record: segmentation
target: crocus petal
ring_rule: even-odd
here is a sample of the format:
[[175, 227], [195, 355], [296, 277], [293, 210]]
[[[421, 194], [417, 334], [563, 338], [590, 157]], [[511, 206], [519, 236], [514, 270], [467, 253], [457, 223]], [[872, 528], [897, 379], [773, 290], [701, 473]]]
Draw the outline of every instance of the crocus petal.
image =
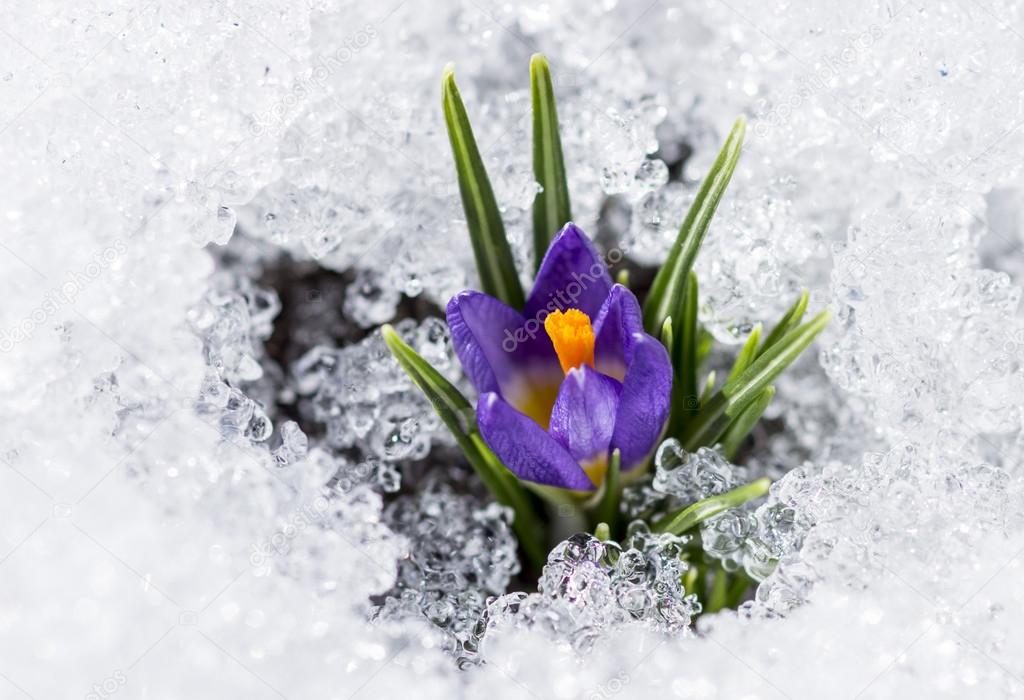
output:
[[606, 265], [586, 235], [574, 224], [570, 222], [555, 236], [539, 268], [534, 285], [525, 306], [524, 315], [531, 319], [558, 309], [577, 308], [593, 319], [600, 309], [612, 286], [612, 281]]
[[499, 391], [508, 398], [525, 392], [524, 383], [548, 384], [561, 381], [561, 369], [550, 341], [541, 324], [528, 324], [522, 315], [496, 298], [476, 291], [465, 291], [452, 298], [446, 308], [447, 321], [451, 334], [453, 346], [465, 372], [479, 392]]
[[565, 447], [576, 462], [583, 464], [590, 463], [607, 456], [616, 421], [621, 385], [615, 380], [602, 374], [587, 365], [569, 370], [562, 384], [552, 411], [550, 426], [550, 434]]
[[479, 397], [477, 407], [477, 421], [481, 436], [505, 466], [521, 479], [545, 485], [577, 490], [593, 490], [594, 485], [566, 449], [533, 420], [515, 409], [495, 392], [487, 392]]
[[631, 339], [631, 357], [627, 358], [627, 370], [623, 384], [615, 426], [611, 442], [611, 449], [618, 448], [621, 452], [621, 467], [623, 471], [638, 466], [653, 449], [660, 435], [668, 415], [672, 382], [672, 371], [668, 353], [662, 344], [646, 333], [634, 333]]
[[634, 334], [643, 332], [643, 324], [641, 308], [634, 294], [624, 286], [615, 283], [593, 323], [595, 338], [595, 366], [598, 371], [622, 381], [625, 375], [627, 364], [627, 358], [631, 356], [631, 345]]

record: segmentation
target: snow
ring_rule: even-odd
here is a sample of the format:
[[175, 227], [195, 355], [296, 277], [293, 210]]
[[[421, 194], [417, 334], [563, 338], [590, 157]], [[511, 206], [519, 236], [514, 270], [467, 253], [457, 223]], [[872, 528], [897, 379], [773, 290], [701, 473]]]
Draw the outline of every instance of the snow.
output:
[[[714, 0], [533, 3], [174, 0], [67, 3], [10, 2], [0, 34], [0, 291], [0, 697], [234, 698], [482, 697], [494, 698], [1002, 698], [1024, 692], [1022, 423], [1024, 328], [1019, 313], [1024, 196], [1019, 155], [1024, 145], [1024, 8], [1004, 0], [825, 2]], [[658, 261], [736, 115], [750, 119], [744, 156], [698, 262], [706, 323], [720, 340], [739, 343], [755, 321], [776, 317], [806, 285], [813, 309], [831, 307], [837, 317], [814, 350], [786, 376], [745, 470], [778, 478], [767, 500], [704, 526], [701, 536], [723, 559], [761, 576], [764, 547], [783, 558], [740, 612], [700, 617], [696, 634], [683, 629], [689, 611], [646, 541], [618, 566], [596, 540], [569, 540], [556, 548], [539, 594], [498, 596], [517, 573], [504, 511], [485, 503], [429, 408], [387, 356], [374, 327], [398, 315], [402, 335], [465, 386], [437, 318], [447, 297], [475, 282], [440, 110], [440, 70], [452, 61], [523, 270], [530, 259], [529, 55], [539, 49], [552, 62], [576, 220], [606, 247], [617, 239], [636, 261]], [[650, 590], [666, 596], [667, 619], [645, 604]], [[729, 464], [705, 454], [721, 479], [736, 479]]]

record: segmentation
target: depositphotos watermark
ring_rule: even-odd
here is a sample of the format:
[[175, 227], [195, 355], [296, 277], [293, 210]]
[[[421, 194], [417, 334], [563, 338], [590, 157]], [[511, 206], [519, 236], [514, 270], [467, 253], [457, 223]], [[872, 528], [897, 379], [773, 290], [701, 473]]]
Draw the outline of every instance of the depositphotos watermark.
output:
[[884, 34], [884, 28], [874, 23], [866, 30], [850, 40], [840, 49], [823, 57], [810, 76], [801, 78], [795, 91], [774, 100], [769, 109], [767, 100], [762, 100], [753, 125], [752, 133], [758, 137], [765, 137], [773, 127], [777, 127], [788, 121], [794, 111], [813, 95], [826, 90], [829, 82], [840, 75], [844, 68], [859, 62], [862, 54], [872, 47]]
[[521, 326], [513, 330], [506, 327], [502, 347], [508, 353], [514, 352], [521, 343], [534, 339], [543, 327], [544, 321], [551, 313], [576, 307], [576, 302], [589, 287], [598, 281], [609, 266], [618, 263], [624, 258], [627, 251], [625, 247], [619, 246], [609, 250], [603, 261], [596, 261], [587, 272], [575, 272], [571, 274], [572, 280], [563, 288], [558, 290], [550, 295], [547, 304]]
[[58, 287], [49, 289], [44, 295], [42, 301], [18, 322], [6, 329], [0, 329], [0, 353], [8, 353], [17, 345], [31, 338], [36, 329], [61, 309], [74, 303], [75, 298], [88, 286], [99, 278], [120, 257], [126, 252], [127, 246], [118, 238], [109, 246], [93, 256], [93, 260], [80, 269], [68, 272], [66, 281]]
[[284, 525], [276, 530], [267, 540], [253, 545], [249, 560], [251, 566], [257, 569], [264, 569], [273, 557], [286, 555], [291, 550], [292, 542], [300, 534], [309, 527], [321, 522], [330, 509], [330, 498], [328, 494], [319, 494], [310, 502], [292, 512]]
[[286, 117], [299, 105], [309, 98], [312, 93], [325, 91], [328, 79], [342, 66], [351, 61], [354, 56], [367, 47], [378, 34], [376, 28], [371, 25], [367, 25], [341, 39], [340, 45], [334, 52], [316, 57], [310, 75], [295, 80], [288, 92], [268, 109], [254, 116], [254, 120], [248, 128], [252, 136], [260, 136], [266, 133], [276, 134], [286, 123]]
[[100, 682], [93, 684], [91, 691], [84, 696], [86, 700], [101, 700], [110, 697], [119, 691], [127, 682], [127, 678], [123, 671], [115, 670], [111, 675]]
[[604, 683], [592, 688], [586, 696], [587, 700], [606, 700], [618, 694], [624, 687], [630, 683], [631, 679], [628, 673], [621, 671]]

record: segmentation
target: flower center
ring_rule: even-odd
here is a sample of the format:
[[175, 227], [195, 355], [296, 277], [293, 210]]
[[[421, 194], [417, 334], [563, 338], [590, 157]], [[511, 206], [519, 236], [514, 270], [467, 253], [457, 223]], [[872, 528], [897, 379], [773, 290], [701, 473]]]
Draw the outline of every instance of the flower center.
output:
[[546, 317], [544, 323], [545, 330], [551, 340], [563, 371], [567, 373], [571, 369], [586, 364], [594, 367], [594, 352], [595, 338], [590, 319], [585, 313], [577, 309], [569, 309], [564, 312], [556, 310]]

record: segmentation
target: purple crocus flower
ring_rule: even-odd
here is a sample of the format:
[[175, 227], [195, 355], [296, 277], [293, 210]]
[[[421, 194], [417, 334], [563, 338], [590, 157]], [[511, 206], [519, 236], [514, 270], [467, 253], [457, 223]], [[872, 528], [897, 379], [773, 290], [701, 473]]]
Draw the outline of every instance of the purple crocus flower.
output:
[[668, 416], [672, 374], [668, 353], [660, 342], [643, 331], [641, 310], [635, 296], [623, 285], [613, 284], [606, 266], [585, 234], [570, 222], [554, 238], [543, 260], [525, 307], [521, 312], [488, 295], [468, 290], [453, 297], [447, 305], [447, 319], [455, 349], [467, 375], [478, 390], [477, 419], [482, 438], [511, 471], [524, 480], [567, 489], [590, 491], [602, 484], [612, 450], [620, 449], [622, 471], [637, 467], [651, 454]]

